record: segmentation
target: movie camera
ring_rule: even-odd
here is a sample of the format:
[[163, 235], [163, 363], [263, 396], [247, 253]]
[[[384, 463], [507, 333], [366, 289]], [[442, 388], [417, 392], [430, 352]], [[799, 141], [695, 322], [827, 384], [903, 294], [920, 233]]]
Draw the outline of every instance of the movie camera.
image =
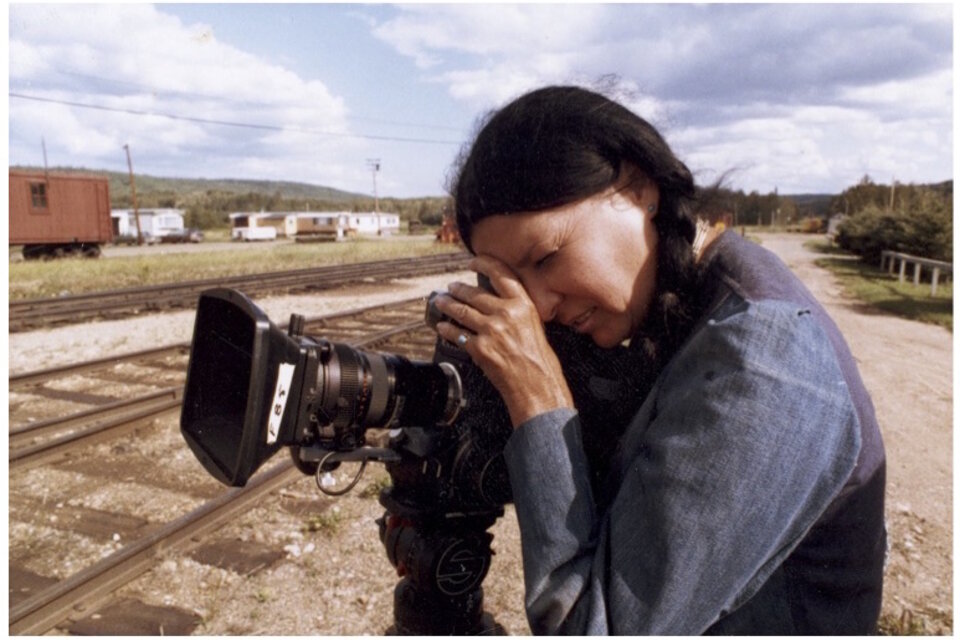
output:
[[[243, 486], [262, 464], [282, 448], [288, 447], [297, 468], [316, 477], [318, 488], [331, 495], [343, 494], [355, 485], [368, 461], [384, 462], [393, 482], [379, 495], [386, 512], [377, 522], [388, 557], [402, 578], [395, 590], [395, 632], [407, 634], [468, 634], [502, 631], [483, 609], [481, 584], [489, 567], [491, 534], [486, 531], [501, 515], [512, 494], [502, 451], [512, 431], [506, 408], [494, 388], [462, 350], [438, 337], [432, 362], [414, 361], [399, 355], [360, 350], [349, 345], [303, 335], [304, 317], [294, 314], [285, 332], [245, 295], [232, 289], [214, 289], [202, 292], [198, 304], [181, 417], [181, 433], [206, 471], [228, 486]], [[588, 454], [612, 436], [611, 425], [620, 425], [630, 408], [617, 401], [620, 387], [628, 381], [622, 350], [598, 350], [588, 339], [562, 327], [548, 326], [548, 338], [562, 360], [583, 420], [595, 426], [591, 440], [584, 436]], [[327, 487], [326, 475], [344, 462], [361, 462], [360, 470], [343, 490]], [[389, 445], [383, 447], [368, 446], [365, 433], [371, 429], [390, 429]], [[440, 293], [433, 293], [426, 304], [426, 323], [433, 327], [443, 317], [432, 303]]]

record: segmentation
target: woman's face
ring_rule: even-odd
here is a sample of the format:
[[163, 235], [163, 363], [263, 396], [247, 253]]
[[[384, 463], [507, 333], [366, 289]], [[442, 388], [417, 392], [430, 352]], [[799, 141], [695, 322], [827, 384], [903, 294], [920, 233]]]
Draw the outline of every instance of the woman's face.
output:
[[471, 232], [472, 246], [477, 255], [488, 255], [503, 262], [517, 274], [544, 322], [555, 321], [589, 335], [600, 347], [611, 348], [633, 335], [647, 313], [655, 290], [657, 235], [653, 222], [659, 197], [657, 187], [648, 181], [639, 192], [610, 190], [578, 202], [545, 211], [490, 216], [475, 224]]

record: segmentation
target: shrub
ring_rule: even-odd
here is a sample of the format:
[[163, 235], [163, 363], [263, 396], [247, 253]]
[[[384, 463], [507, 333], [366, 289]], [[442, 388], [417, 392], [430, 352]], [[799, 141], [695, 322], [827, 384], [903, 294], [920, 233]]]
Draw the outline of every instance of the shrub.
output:
[[844, 219], [838, 228], [837, 241], [840, 247], [859, 255], [868, 263], [879, 265], [882, 251], [887, 250], [901, 251], [901, 241], [905, 234], [902, 217], [892, 212], [883, 211], [872, 205], [868, 205], [865, 209]]
[[949, 213], [944, 210], [928, 210], [914, 212], [906, 216], [905, 221], [906, 232], [902, 242], [902, 251], [914, 255], [952, 262], [952, 218]]
[[845, 218], [839, 226], [836, 239], [840, 247], [859, 255], [868, 263], [879, 265], [882, 251], [890, 250], [937, 260], [952, 261], [952, 221], [948, 211], [940, 206], [904, 212], [882, 210], [872, 203], [860, 211]]

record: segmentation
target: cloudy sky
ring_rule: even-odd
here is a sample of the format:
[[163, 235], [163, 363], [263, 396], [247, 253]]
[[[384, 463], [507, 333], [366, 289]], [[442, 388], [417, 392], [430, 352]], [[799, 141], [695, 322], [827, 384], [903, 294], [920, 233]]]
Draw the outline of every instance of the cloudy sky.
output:
[[656, 125], [703, 182], [732, 169], [728, 182], [735, 188], [786, 193], [838, 192], [868, 174], [878, 182], [933, 182], [952, 178], [952, 9], [950, 4], [739, 5], [539, 4], [317, 5], [199, 4], [11, 4], [9, 12], [9, 163], [42, 165], [44, 142], [49, 165], [126, 171], [125, 145], [129, 145], [136, 172], [162, 176], [295, 180], [372, 194], [371, 159], [379, 160], [378, 194], [405, 197], [442, 194], [447, 171], [480, 115], [529, 89], [557, 82], [603, 87]]

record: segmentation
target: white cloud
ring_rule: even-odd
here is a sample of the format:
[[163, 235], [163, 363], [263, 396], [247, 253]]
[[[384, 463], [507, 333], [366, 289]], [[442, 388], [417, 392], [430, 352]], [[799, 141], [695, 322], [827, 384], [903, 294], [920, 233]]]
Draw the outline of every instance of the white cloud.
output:
[[[305, 80], [291, 72], [217, 40], [214, 28], [203, 24], [187, 25], [147, 4], [103, 5], [12, 5], [10, 11], [10, 91], [51, 99], [207, 120], [284, 127], [286, 131], [223, 126], [186, 120], [80, 108], [11, 98], [10, 125], [10, 162], [37, 163], [31, 147], [44, 136], [51, 159], [67, 157], [69, 165], [117, 168], [124, 165], [123, 144], [130, 144], [140, 167], [162, 166], [170, 170], [187, 166], [224, 172], [207, 177], [247, 177], [302, 180], [329, 184], [345, 175], [336, 165], [364, 152], [364, 141], [336, 136], [322, 136], [321, 132], [350, 134], [345, 103], [318, 80]], [[270, 155], [264, 162], [236, 161], [236, 157], [253, 158]]]
[[54, 104], [46, 106], [42, 109], [36, 109], [26, 104], [13, 101], [10, 106], [10, 119], [22, 123], [23, 128], [41, 132], [36, 137], [29, 141], [30, 145], [26, 151], [34, 164], [41, 164], [41, 140], [46, 140], [46, 145], [50, 150], [52, 141], [57, 141], [56, 152], [51, 159], [53, 163], [57, 163], [57, 158], [71, 158], [78, 154], [100, 154], [117, 151], [114, 137], [97, 128], [88, 128], [76, 118], [73, 110], [67, 106]]
[[424, 68], [441, 64], [446, 53], [459, 52], [484, 57], [498, 58], [546, 52], [570, 52], [591, 41], [605, 11], [600, 5], [569, 4], [559, 5], [539, 5], [432, 4], [404, 6], [402, 15], [376, 26], [373, 34], [396, 47], [398, 51], [415, 59]]
[[893, 113], [903, 113], [908, 106], [910, 113], [939, 116], [949, 116], [953, 98], [953, 69], [946, 68], [916, 77], [907, 79], [894, 79], [863, 86], [845, 88], [839, 92], [839, 99], [854, 104], [881, 107]]
[[605, 74], [616, 74], [633, 98], [622, 101], [662, 129], [688, 163], [703, 175], [717, 175], [736, 168], [732, 180], [748, 188], [836, 192], [868, 173], [917, 181], [943, 180], [952, 174], [952, 100], [951, 7], [945, 6], [874, 5], [627, 5], [482, 5], [403, 8], [401, 15], [378, 26], [375, 35], [425, 64], [424, 76], [446, 86], [450, 95], [480, 112], [496, 107], [526, 91], [545, 84], [574, 82], [587, 85]]
[[861, 109], [836, 106], [804, 106], [769, 117], [748, 117], [720, 127], [687, 127], [667, 137], [677, 152], [705, 183], [730, 170], [729, 183], [735, 188], [765, 192], [778, 188], [781, 193], [812, 192], [833, 192], [855, 183], [866, 173], [882, 181], [923, 182], [947, 179], [952, 175], [950, 136], [942, 137], [930, 132], [930, 121], [922, 119], [903, 119], [893, 124], [884, 122], [877, 114]]

